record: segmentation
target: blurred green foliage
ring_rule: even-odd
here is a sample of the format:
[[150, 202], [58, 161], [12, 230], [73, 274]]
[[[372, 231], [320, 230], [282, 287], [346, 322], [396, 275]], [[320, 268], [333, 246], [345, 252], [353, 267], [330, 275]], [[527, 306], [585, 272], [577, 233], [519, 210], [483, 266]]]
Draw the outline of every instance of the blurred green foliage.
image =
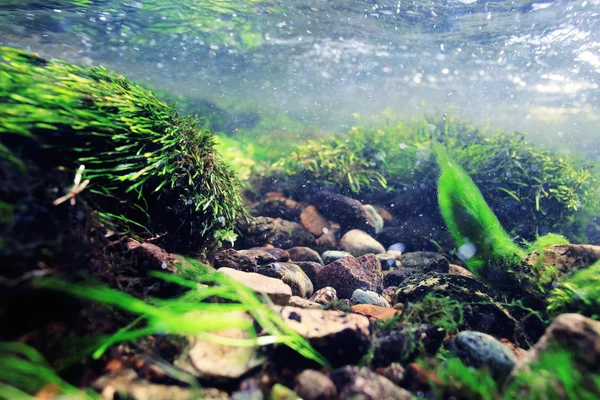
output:
[[570, 274], [565, 276], [558, 280], [558, 284], [550, 293], [548, 299], [548, 310], [552, 316], [567, 312], [575, 312], [580, 313], [594, 319], [600, 320], [600, 260], [589, 267], [577, 270]]
[[[5, 217], [2, 222], [3, 237], [10, 241], [11, 233], [20, 229], [14, 223], [22, 220], [28, 211], [23, 209], [28, 203], [39, 203], [50, 214], [67, 205], [63, 202], [54, 206], [32, 192], [34, 186], [45, 190], [43, 196], [54, 194], [55, 199], [74, 201], [76, 197], [85, 199], [112, 229], [142, 238], [159, 238], [158, 243], [181, 252], [201, 252], [231, 234], [235, 221], [243, 212], [240, 198], [235, 188], [236, 179], [215, 152], [213, 138], [209, 131], [198, 127], [198, 122], [191, 117], [181, 118], [174, 109], [158, 99], [150, 92], [103, 68], [85, 68], [59, 61], [46, 61], [33, 54], [3, 46], [0, 55], [4, 60], [0, 65], [0, 152], [4, 174], [2, 192], [6, 211], [17, 206], [21, 209], [2, 213]], [[76, 183], [70, 188], [53, 177], [54, 172], [76, 177]]]
[[331, 187], [342, 193], [362, 198], [369, 196], [382, 203], [395, 203], [395, 210], [417, 210], [430, 216], [438, 215], [436, 202], [428, 203], [431, 209], [423, 209], [423, 204], [415, 204], [411, 192], [418, 191], [418, 199], [435, 198], [438, 172], [432, 152], [431, 142], [439, 142], [446, 148], [451, 157], [459, 163], [471, 177], [498, 218], [510, 235], [532, 240], [539, 234], [550, 232], [561, 233], [582, 240], [583, 224], [599, 205], [599, 180], [592, 163], [575, 157], [549, 152], [526, 142], [524, 135], [500, 131], [488, 132], [450, 115], [446, 115], [442, 118], [424, 117], [411, 121], [396, 123], [387, 122], [372, 126], [355, 125], [346, 133], [327, 139], [311, 141], [298, 147], [293, 154], [279, 161], [273, 173], [290, 182], [292, 192], [307, 181]]

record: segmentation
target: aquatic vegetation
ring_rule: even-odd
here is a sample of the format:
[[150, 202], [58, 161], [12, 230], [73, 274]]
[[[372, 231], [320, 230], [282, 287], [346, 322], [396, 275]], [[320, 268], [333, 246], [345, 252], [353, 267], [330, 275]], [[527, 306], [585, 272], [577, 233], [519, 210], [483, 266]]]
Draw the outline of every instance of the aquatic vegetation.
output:
[[63, 380], [36, 349], [19, 342], [0, 342], [0, 368], [2, 372], [0, 376], [0, 399], [4, 400], [25, 399], [34, 399], [39, 397], [34, 397], [40, 390], [47, 389], [53, 396], [66, 396], [71, 399], [86, 400], [98, 400], [103, 398], [92, 390], [81, 391]]
[[432, 326], [441, 328], [448, 332], [456, 331], [459, 326], [463, 323], [463, 307], [459, 302], [449, 297], [436, 295], [429, 292], [421, 301], [413, 303], [409, 303], [404, 307], [402, 316], [400, 318], [400, 323], [413, 325], [428, 324]]
[[489, 207], [478, 188], [466, 172], [455, 162], [450, 160], [445, 150], [439, 145], [434, 145], [434, 150], [441, 172], [438, 187], [438, 199], [440, 210], [449, 231], [455, 240], [460, 252], [468, 251], [470, 257], [465, 257], [465, 262], [473, 272], [481, 276], [489, 274], [487, 269], [501, 265], [517, 265], [525, 254], [523, 250], [517, 246], [504, 230], [493, 212]]
[[[54, 190], [56, 200], [66, 193], [90, 204], [110, 229], [142, 238], [156, 238], [158, 244], [179, 252], [201, 252], [231, 235], [235, 220], [243, 214], [241, 200], [235, 188], [236, 179], [215, 152], [213, 138], [209, 131], [197, 127], [197, 121], [192, 118], [180, 118], [174, 109], [156, 98], [152, 93], [101, 67], [93, 68], [81, 67], [59, 61], [47, 61], [24, 51], [3, 47], [0, 53], [5, 62], [0, 64], [0, 133], [2, 138], [0, 150], [5, 171], [3, 197], [22, 207], [31, 195], [30, 186], [40, 187], [40, 181], [47, 191]], [[78, 174], [81, 186], [65, 187], [64, 176]], [[48, 206], [48, 213], [60, 212], [61, 204]], [[2, 225], [15, 218], [7, 214]], [[59, 180], [55, 175], [60, 173], [63, 178]], [[38, 198], [40, 205], [46, 201]]]
[[547, 151], [526, 142], [524, 135], [500, 131], [488, 132], [450, 115], [446, 115], [442, 118], [422, 117], [416, 120], [393, 123], [386, 121], [366, 126], [362, 125], [354, 126], [347, 133], [301, 145], [290, 156], [279, 161], [273, 174], [289, 182], [291, 194], [302, 194], [301, 185], [308, 180], [316, 184], [326, 185], [342, 193], [372, 199], [368, 201], [396, 205], [396, 212], [428, 215], [432, 217], [439, 216], [436, 202], [423, 202], [422, 199], [436, 198], [438, 170], [432, 152], [431, 143], [440, 143], [471, 177], [505, 229], [511, 234], [530, 240], [549, 231], [581, 239], [584, 223], [597, 208], [599, 201], [598, 189], [600, 181], [592, 163], [577, 158]]
[[566, 312], [577, 312], [595, 319], [600, 319], [600, 261], [586, 268], [578, 270], [569, 275], [562, 277], [558, 282], [556, 287], [550, 291], [548, 299], [548, 312], [552, 315], [557, 315]]
[[459, 358], [451, 357], [440, 363], [434, 370], [442, 385], [441, 389], [434, 385], [434, 390], [437, 394], [438, 398], [446, 398], [442, 392], [442, 388], [449, 394], [456, 398], [472, 400], [491, 400], [500, 398], [497, 385], [491, 374], [487, 368], [477, 369], [466, 366]]

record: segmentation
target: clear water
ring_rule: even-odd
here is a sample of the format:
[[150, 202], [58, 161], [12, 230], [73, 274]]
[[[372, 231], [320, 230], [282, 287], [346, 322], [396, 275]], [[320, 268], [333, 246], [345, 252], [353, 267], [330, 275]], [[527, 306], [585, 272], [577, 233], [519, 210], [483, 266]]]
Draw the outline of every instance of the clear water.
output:
[[355, 113], [365, 118], [388, 109], [405, 116], [447, 110], [499, 128], [521, 131], [550, 146], [598, 157], [600, 144], [600, 0], [557, 1], [485, 1], [472, 0], [422, 1], [374, 0], [356, 1], [332, 0], [267, 2], [252, 0], [153, 0], [131, 1], [100, 0], [48, 1], [6, 0], [0, 3], [0, 43], [79, 63], [100, 64], [158, 88], [195, 98], [209, 100], [226, 107], [254, 107], [267, 115], [280, 113], [334, 132], [353, 122]]

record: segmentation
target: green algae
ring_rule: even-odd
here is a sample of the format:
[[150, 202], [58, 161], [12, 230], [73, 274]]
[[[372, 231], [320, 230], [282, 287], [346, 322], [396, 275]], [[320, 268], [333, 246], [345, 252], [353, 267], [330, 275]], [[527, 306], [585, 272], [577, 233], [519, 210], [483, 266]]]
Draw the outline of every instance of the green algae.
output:
[[566, 312], [576, 312], [597, 320], [600, 320], [600, 261], [586, 268], [580, 269], [558, 280], [556, 287], [550, 291], [548, 299], [548, 305], [547, 310], [552, 315], [557, 315]]

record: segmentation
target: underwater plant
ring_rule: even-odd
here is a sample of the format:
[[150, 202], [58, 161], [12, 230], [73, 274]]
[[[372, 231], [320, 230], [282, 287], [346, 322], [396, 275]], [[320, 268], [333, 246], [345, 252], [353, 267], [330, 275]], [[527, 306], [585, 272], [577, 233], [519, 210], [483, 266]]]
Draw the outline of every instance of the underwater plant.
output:
[[600, 319], [600, 260], [592, 265], [584, 269], [580, 269], [558, 280], [555, 288], [550, 291], [548, 298], [548, 304], [547, 311], [552, 315], [556, 315], [567, 312], [577, 312], [594, 319]]
[[315, 185], [323, 185], [344, 194], [360, 198], [372, 203], [393, 205], [395, 217], [404, 218], [420, 214], [440, 219], [436, 201], [438, 172], [430, 143], [441, 143], [471, 177], [505, 229], [511, 234], [530, 241], [550, 231], [566, 235], [571, 239], [583, 240], [584, 226], [596, 211], [600, 198], [597, 190], [600, 184], [596, 169], [591, 162], [571, 156], [551, 152], [526, 142], [523, 134], [498, 131], [489, 132], [446, 113], [442, 118], [423, 116], [417, 119], [399, 122], [397, 117], [373, 123], [351, 127], [348, 132], [300, 145], [291, 155], [278, 161], [271, 174], [288, 184], [290, 194], [300, 198], [303, 193], [303, 184], [308, 181]]
[[[202, 253], [231, 235], [236, 219], [244, 214], [240, 197], [235, 188], [236, 179], [214, 150], [214, 139], [209, 131], [198, 127], [197, 121], [189, 117], [181, 118], [174, 109], [158, 99], [149, 91], [102, 67], [82, 67], [59, 61], [47, 61], [31, 53], [2, 46], [0, 56], [5, 61], [0, 64], [0, 153], [2, 157], [2, 195], [6, 203], [0, 228], [6, 241], [2, 250], [16, 249], [25, 239], [16, 237], [16, 232], [29, 229], [24, 223], [32, 223], [32, 210], [39, 204], [47, 208], [45, 215], [61, 214], [55, 221], [65, 220], [67, 202], [83, 201], [96, 211], [108, 229], [143, 239], [151, 238], [166, 249], [183, 253]], [[70, 189], [65, 181], [69, 175], [76, 178]], [[48, 203], [49, 196], [54, 196], [54, 205]]]

